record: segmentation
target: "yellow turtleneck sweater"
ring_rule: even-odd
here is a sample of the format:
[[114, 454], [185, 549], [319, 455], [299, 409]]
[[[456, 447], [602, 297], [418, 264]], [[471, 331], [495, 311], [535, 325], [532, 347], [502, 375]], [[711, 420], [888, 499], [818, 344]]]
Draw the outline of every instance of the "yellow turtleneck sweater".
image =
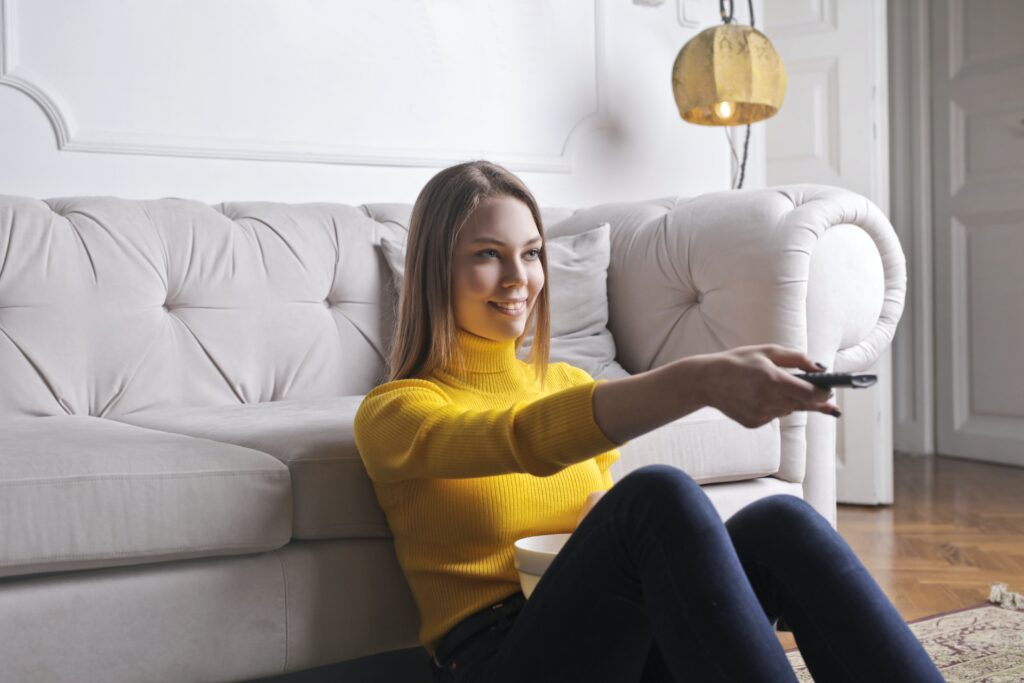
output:
[[419, 640], [432, 655], [440, 638], [463, 618], [519, 590], [513, 555], [513, 541], [526, 536], [571, 532], [588, 493], [611, 488], [610, 466], [620, 456], [593, 418], [592, 394], [597, 383], [584, 371], [562, 362], [549, 365], [546, 389], [541, 389], [530, 365], [516, 359], [514, 341], [496, 342], [459, 330], [458, 337], [467, 359], [464, 369], [439, 368], [425, 379], [405, 379], [382, 384], [367, 394], [355, 417], [355, 440], [394, 536], [397, 555], [422, 617]]

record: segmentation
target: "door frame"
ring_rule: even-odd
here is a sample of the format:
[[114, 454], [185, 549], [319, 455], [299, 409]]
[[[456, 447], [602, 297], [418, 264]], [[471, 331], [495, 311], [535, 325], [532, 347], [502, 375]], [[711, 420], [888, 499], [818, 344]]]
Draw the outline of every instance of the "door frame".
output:
[[[771, 3], [765, 2], [765, 28], [783, 56], [799, 54], [801, 63], [837, 64], [827, 80], [831, 106], [827, 115], [833, 129], [828, 163], [835, 173], [816, 181], [842, 185], [867, 196], [888, 216], [890, 208], [890, 176], [888, 70], [889, 61], [888, 0], [863, 0], [841, 4], [833, 0], [804, 8], [806, 15], [795, 20], [774, 22], [770, 21]], [[836, 401], [844, 414], [835, 431], [837, 502], [875, 505], [893, 502], [893, 402], [890, 349], [886, 349], [871, 369], [880, 376], [879, 384], [868, 390], [837, 389]], [[856, 113], [845, 117], [837, 95], [844, 90], [838, 78], [869, 78], [870, 89], [857, 90], [855, 101]], [[833, 33], [843, 47], [830, 46], [822, 33]], [[797, 175], [811, 175], [812, 171], [797, 168]], [[855, 77], [850, 59], [859, 61]], [[851, 144], [857, 146], [857, 154], [852, 154]]]
[[902, 324], [898, 327], [893, 344], [894, 390], [894, 444], [897, 451], [920, 455], [934, 455], [936, 451], [935, 428], [935, 373], [936, 369], [933, 265], [934, 257], [932, 213], [931, 94], [930, 20], [928, 0], [901, 0], [889, 4], [889, 20], [891, 163], [891, 220], [907, 256], [908, 290]]
[[[843, 389], [837, 392], [838, 403], [844, 414], [842, 424], [837, 425], [836, 445], [837, 457], [837, 502], [849, 504], [882, 505], [894, 503], [893, 464], [893, 404], [892, 351], [889, 347], [869, 370], [879, 375], [879, 384], [872, 390]], [[868, 0], [872, 28], [866, 37], [872, 59], [871, 71], [873, 75], [872, 108], [874, 123], [870, 178], [871, 198], [887, 216], [891, 215], [890, 200], [889, 67], [889, 31], [888, 0]]]

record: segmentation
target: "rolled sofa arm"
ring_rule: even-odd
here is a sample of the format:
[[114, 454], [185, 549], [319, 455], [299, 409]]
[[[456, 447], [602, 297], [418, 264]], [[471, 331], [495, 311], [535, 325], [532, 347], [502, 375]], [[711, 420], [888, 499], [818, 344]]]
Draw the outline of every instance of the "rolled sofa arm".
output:
[[[611, 222], [611, 261], [608, 275], [609, 323], [621, 365], [633, 374], [688, 356], [750, 344], [773, 343], [800, 349], [837, 372], [868, 368], [890, 344], [903, 308], [906, 284], [905, 258], [893, 228], [881, 211], [865, 197], [839, 188], [816, 185], [794, 185], [755, 190], [725, 191], [688, 199], [672, 198], [636, 203], [603, 205], [580, 211], [558, 226], [559, 233], [574, 232], [604, 221]], [[778, 478], [804, 483], [805, 498], [834, 521], [834, 419], [817, 414], [797, 413], [782, 419], [782, 461]]]

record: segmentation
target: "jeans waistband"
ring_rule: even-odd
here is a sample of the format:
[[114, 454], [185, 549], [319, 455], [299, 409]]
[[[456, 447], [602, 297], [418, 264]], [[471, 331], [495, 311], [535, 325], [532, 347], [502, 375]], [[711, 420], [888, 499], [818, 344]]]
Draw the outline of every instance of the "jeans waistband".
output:
[[441, 638], [435, 651], [434, 662], [437, 666], [443, 668], [447, 667], [452, 657], [456, 654], [476, 635], [497, 623], [521, 610], [526, 601], [525, 597], [522, 592], [517, 592], [500, 601], [473, 614], [458, 623]]

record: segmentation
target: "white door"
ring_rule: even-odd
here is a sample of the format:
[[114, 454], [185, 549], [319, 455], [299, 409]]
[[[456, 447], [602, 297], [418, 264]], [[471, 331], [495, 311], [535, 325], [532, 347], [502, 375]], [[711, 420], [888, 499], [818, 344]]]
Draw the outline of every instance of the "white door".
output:
[[1019, 0], [934, 0], [931, 5], [933, 203], [936, 343], [936, 444], [938, 453], [1024, 466], [1024, 39], [1024, 3]]
[[[766, 125], [767, 180], [769, 185], [811, 182], [843, 187], [867, 196], [888, 214], [888, 146], [886, 0], [770, 0], [765, 3], [765, 32], [779, 51], [789, 77], [783, 109]], [[880, 375], [880, 383], [868, 390], [839, 390], [837, 399], [844, 416], [837, 422], [837, 501], [849, 503], [875, 504], [892, 503], [892, 403], [891, 358], [888, 350], [870, 371]]]

